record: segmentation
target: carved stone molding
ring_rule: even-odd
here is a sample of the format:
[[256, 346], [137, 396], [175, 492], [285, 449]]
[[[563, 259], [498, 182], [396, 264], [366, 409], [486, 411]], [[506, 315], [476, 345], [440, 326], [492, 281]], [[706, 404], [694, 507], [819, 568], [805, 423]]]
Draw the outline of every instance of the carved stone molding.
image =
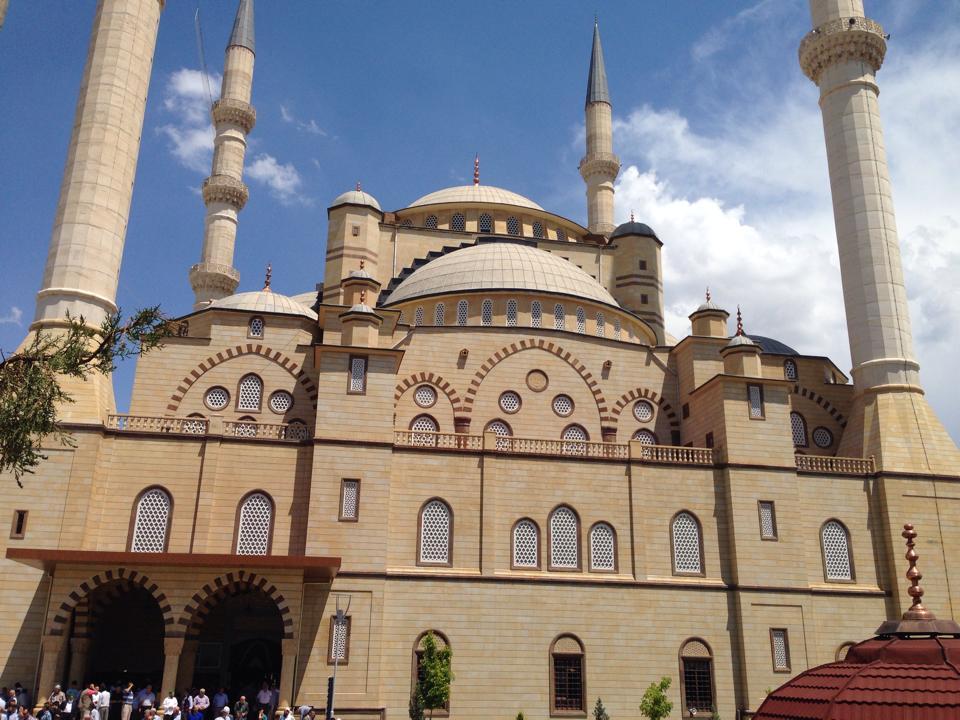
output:
[[256, 122], [256, 112], [253, 106], [248, 103], [238, 100], [221, 98], [214, 103], [212, 109], [212, 116], [215, 124], [228, 123], [240, 126], [245, 133], [250, 133]]
[[249, 190], [243, 182], [226, 175], [212, 175], [203, 182], [202, 191], [204, 202], [208, 205], [214, 202], [223, 202], [233, 205], [238, 211], [243, 208], [249, 196]]
[[584, 157], [580, 162], [579, 169], [581, 175], [584, 179], [596, 175], [612, 179], [618, 175], [621, 165], [619, 158], [615, 154], [609, 153], [596, 153]]
[[840, 62], [861, 61], [868, 63], [875, 72], [881, 67], [886, 51], [886, 41], [882, 26], [874, 21], [864, 17], [846, 17], [830, 21], [814, 29], [802, 39], [798, 52], [800, 65], [804, 73], [817, 85], [825, 69]]
[[228, 265], [208, 263], [197, 263], [190, 268], [189, 275], [191, 286], [195, 292], [202, 288], [222, 292], [226, 295], [233, 294], [239, 284], [240, 274], [236, 269]]

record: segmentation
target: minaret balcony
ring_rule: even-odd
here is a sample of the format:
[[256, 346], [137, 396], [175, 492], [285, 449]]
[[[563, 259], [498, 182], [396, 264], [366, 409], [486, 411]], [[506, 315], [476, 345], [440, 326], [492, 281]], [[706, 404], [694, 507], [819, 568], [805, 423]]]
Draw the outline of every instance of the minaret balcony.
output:
[[212, 114], [213, 120], [216, 125], [223, 123], [237, 125], [248, 135], [256, 124], [256, 111], [253, 106], [246, 102], [229, 98], [221, 98], [212, 105]]
[[202, 288], [215, 291], [224, 295], [229, 295], [233, 293], [239, 284], [240, 274], [237, 269], [229, 265], [212, 263], [198, 263], [190, 267], [189, 276], [191, 287], [195, 290]]
[[827, 22], [809, 32], [802, 40], [799, 47], [799, 60], [802, 70], [814, 83], [818, 83], [822, 74], [826, 68], [844, 62], [861, 61], [870, 65], [875, 72], [881, 67], [886, 51], [886, 37], [882, 27], [879, 23], [864, 17], [844, 17]]
[[581, 176], [585, 179], [592, 176], [600, 176], [606, 178], [614, 179], [618, 175], [621, 165], [619, 157], [612, 153], [591, 153], [580, 160], [579, 169]]
[[249, 189], [242, 181], [226, 175], [219, 174], [210, 176], [203, 182], [202, 189], [203, 200], [208, 206], [212, 203], [221, 202], [233, 205], [238, 211], [243, 208], [249, 197]]

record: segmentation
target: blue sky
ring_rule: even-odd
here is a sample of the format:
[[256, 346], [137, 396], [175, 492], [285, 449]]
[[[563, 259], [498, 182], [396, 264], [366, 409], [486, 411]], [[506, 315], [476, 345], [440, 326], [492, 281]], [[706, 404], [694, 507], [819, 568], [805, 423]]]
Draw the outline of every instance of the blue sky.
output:
[[[323, 2], [259, 0], [253, 101], [259, 114], [248, 152], [249, 203], [241, 215], [236, 258], [242, 290], [260, 287], [265, 263], [272, 262], [275, 289], [292, 294], [309, 290], [322, 276], [328, 201], [359, 180], [387, 209], [402, 207], [425, 192], [470, 181], [474, 152], [481, 155], [481, 181], [525, 194], [550, 210], [585, 222], [584, 188], [575, 167], [583, 151], [583, 102], [594, 11], [598, 12], [615, 115], [615, 148], [625, 164], [617, 188], [618, 220], [634, 211], [663, 237], [668, 328], [680, 337], [707, 283], [725, 307], [743, 306], [748, 331], [775, 336], [807, 353], [829, 355], [845, 370], [849, 363], [817, 92], [797, 67], [796, 46], [810, 24], [805, 0], [634, 2]], [[955, 167], [959, 167], [960, 0], [867, 0], [867, 12], [892, 33], [887, 60], [878, 78], [917, 349], [928, 397], [955, 438], [960, 438], [952, 355], [960, 341], [960, 215]], [[15, 348], [29, 323], [46, 253], [94, 9], [94, 0], [13, 0], [0, 39], [0, 135], [3, 151], [0, 167], [0, 260], [5, 271], [0, 290], [0, 348]], [[118, 299], [127, 309], [159, 302], [171, 315], [188, 311], [192, 299], [186, 269], [199, 258], [204, 209], [196, 188], [209, 171], [209, 135], [193, 20], [198, 0], [168, 0], [162, 15]], [[235, 7], [235, 0], [200, 0], [207, 63], [215, 94]], [[129, 364], [117, 373], [118, 403], [125, 407], [133, 373]]]

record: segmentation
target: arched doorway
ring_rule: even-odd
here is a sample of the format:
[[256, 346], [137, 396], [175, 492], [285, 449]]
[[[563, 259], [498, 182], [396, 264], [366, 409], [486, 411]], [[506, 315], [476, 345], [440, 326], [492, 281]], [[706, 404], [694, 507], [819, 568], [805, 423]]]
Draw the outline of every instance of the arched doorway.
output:
[[231, 704], [243, 693], [251, 703], [263, 681], [276, 682], [280, 676], [284, 628], [281, 614], [275, 601], [258, 587], [240, 586], [227, 591], [222, 597], [214, 599], [212, 606], [191, 633], [198, 640], [192, 685], [196, 687], [205, 687], [211, 696], [221, 687], [226, 688]]

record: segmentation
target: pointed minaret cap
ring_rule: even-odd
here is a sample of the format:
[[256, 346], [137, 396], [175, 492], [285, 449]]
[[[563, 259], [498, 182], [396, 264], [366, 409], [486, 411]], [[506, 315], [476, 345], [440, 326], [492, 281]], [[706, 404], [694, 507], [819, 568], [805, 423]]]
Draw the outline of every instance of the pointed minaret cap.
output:
[[255, 53], [254, 15], [253, 0], [240, 0], [230, 39], [227, 46], [228, 49], [234, 46], [244, 47]]
[[727, 344], [724, 349], [740, 347], [751, 347], [760, 348], [750, 337], [745, 334], [743, 326], [742, 315], [739, 305], [737, 306], [737, 328], [736, 333]]
[[600, 102], [611, 104], [611, 99], [609, 93], [597, 19], [595, 19], [592, 50], [585, 104]]

